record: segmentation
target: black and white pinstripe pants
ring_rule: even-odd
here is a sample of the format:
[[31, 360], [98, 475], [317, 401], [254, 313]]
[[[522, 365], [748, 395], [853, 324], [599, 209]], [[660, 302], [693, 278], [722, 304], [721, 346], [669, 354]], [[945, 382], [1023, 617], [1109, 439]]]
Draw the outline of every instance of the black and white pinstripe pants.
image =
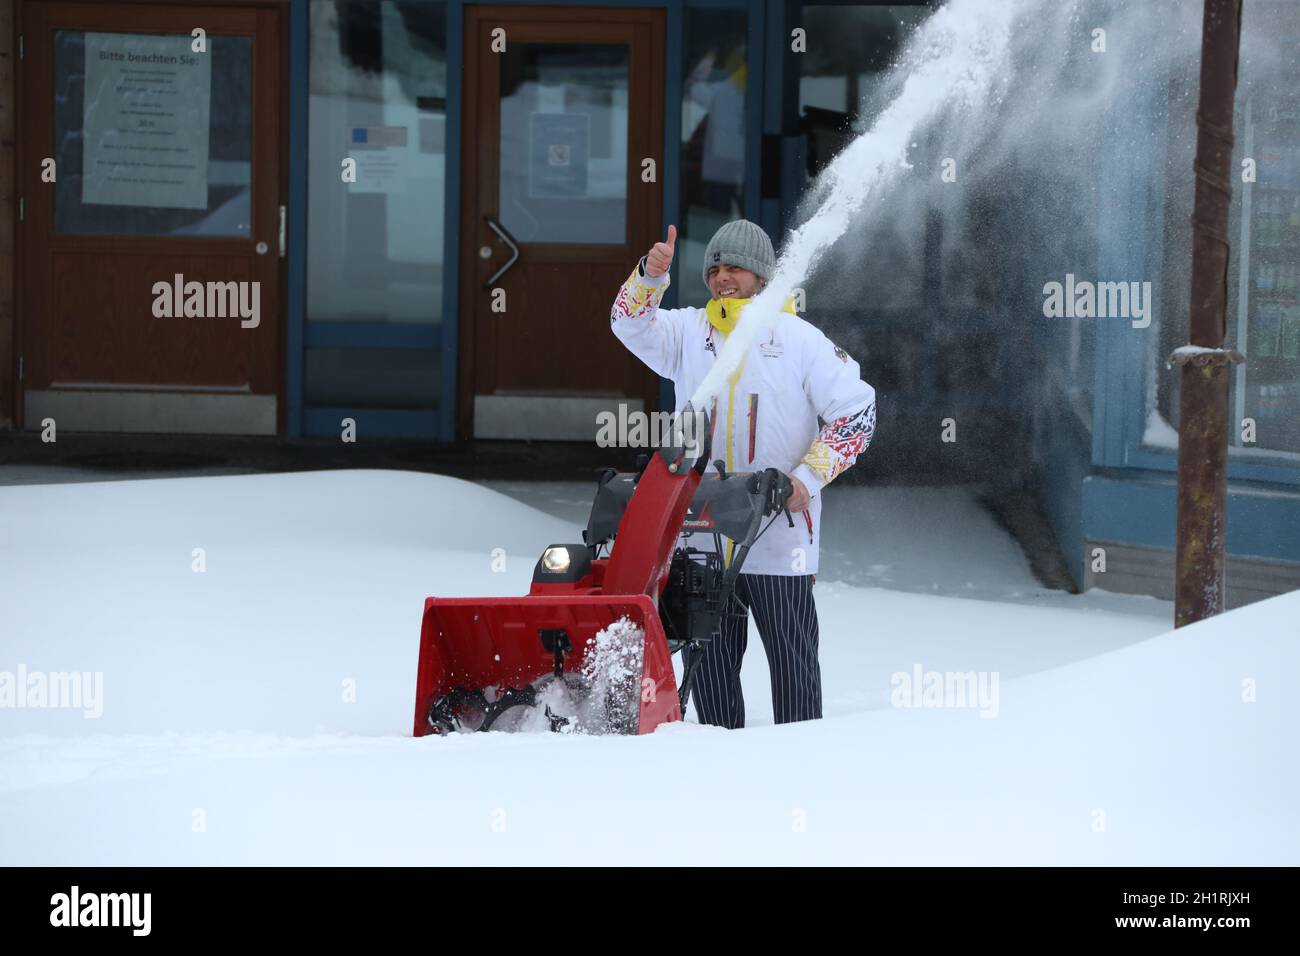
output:
[[[822, 718], [822, 687], [818, 655], [819, 627], [813, 593], [813, 575], [786, 576], [740, 573], [732, 600], [754, 616], [769, 666], [776, 724]], [[691, 697], [699, 722], [733, 729], [744, 727], [745, 713], [740, 674], [748, 636], [748, 614], [724, 614], [719, 636], [704, 646]]]

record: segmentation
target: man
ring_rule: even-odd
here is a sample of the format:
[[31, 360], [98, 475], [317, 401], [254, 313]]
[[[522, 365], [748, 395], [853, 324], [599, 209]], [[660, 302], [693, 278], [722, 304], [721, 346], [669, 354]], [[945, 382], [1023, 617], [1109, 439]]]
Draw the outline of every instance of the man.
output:
[[[822, 717], [818, 622], [812, 590], [817, 570], [822, 488], [853, 464], [871, 440], [875, 422], [875, 391], [860, 378], [859, 365], [786, 304], [786, 314], [752, 347], [712, 407], [713, 455], [724, 460], [728, 473], [776, 468], [790, 475], [794, 491], [786, 503], [797, 516], [793, 529], [784, 519], [771, 523], [753, 546], [736, 584], [735, 599], [754, 616], [769, 664], [775, 720], [778, 724]], [[777, 264], [771, 240], [757, 224], [739, 219], [720, 228], [706, 248], [703, 277], [711, 296], [706, 308], [659, 309], [675, 250], [676, 227], [669, 225], [667, 240], [653, 245], [621, 288], [610, 313], [614, 334], [656, 373], [673, 381], [679, 413], [708, 373], [748, 302], [762, 289]], [[734, 729], [744, 725], [744, 704], [739, 672], [747, 643], [747, 616], [724, 615], [719, 637], [705, 646], [693, 695], [700, 722]]]

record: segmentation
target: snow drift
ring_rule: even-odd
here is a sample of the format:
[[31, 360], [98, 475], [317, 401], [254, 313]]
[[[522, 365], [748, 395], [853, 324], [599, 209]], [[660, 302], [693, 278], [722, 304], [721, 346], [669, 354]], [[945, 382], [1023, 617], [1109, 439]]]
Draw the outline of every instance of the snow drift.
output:
[[[517, 502], [465, 482], [425, 475], [348, 472], [0, 488], [0, 671], [102, 672], [102, 716], [91, 720], [75, 708], [0, 708], [0, 863], [54, 864], [703, 862], [1289, 864], [1300, 862], [1294, 730], [1300, 708], [1280, 681], [1299, 666], [1300, 592], [1256, 604], [1173, 634], [1141, 616], [898, 593], [818, 581], [827, 720], [772, 727], [761, 651], [751, 650], [744, 677], [753, 726], [734, 733], [683, 722], [641, 739], [548, 734], [492, 734], [413, 739], [408, 734], [420, 607], [425, 594], [523, 594], [537, 553], [548, 543], [574, 539], [575, 529]], [[919, 665], [925, 673], [996, 674], [996, 717], [951, 700], [899, 695], [899, 682]]]

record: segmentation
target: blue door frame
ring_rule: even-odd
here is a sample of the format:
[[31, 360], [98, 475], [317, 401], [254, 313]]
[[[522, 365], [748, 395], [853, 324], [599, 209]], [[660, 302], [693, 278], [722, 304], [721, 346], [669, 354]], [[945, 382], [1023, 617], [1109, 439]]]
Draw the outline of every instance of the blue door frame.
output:
[[[307, 285], [307, 169], [310, 0], [292, 0], [290, 16], [288, 275], [285, 394], [287, 436], [337, 435], [342, 417], [355, 418], [359, 434], [377, 437], [407, 437], [446, 441], [455, 440], [459, 286], [460, 157], [457, 149], [448, 149], [446, 157], [444, 244], [446, 268], [442, 304], [444, 320], [439, 325], [396, 327], [383, 323], [345, 322], [309, 322], [306, 317]], [[306, 406], [304, 399], [305, 350], [311, 347], [440, 349], [441, 393], [438, 411]], [[783, 210], [779, 199], [761, 199], [759, 177], [763, 130], [781, 131], [781, 74], [766, 69], [765, 58], [780, 47], [780, 37], [764, 39], [768, 16], [789, 16], [781, 0], [694, 0], [692, 8], [732, 8], [747, 11], [751, 78], [757, 80], [746, 94], [747, 128], [754, 131], [747, 142], [745, 203], [746, 217], [762, 222], [771, 231], [778, 231]], [[682, 41], [686, 0], [571, 0], [559, 4], [544, 0], [510, 0], [509, 5], [652, 7], [666, 10], [665, 138], [661, 165], [664, 222], [674, 221], [678, 206], [681, 153]], [[462, 124], [464, 0], [447, 0], [447, 143], [458, 143]]]

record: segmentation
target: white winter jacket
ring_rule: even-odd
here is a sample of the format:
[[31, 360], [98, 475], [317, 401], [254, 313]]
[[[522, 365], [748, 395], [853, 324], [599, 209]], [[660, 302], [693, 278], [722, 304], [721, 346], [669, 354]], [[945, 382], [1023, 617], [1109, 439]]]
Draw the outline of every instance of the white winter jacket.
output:
[[[710, 411], [713, 428], [712, 459], [724, 459], [728, 472], [758, 471], [772, 466], [802, 480], [812, 498], [807, 512], [793, 515], [796, 527], [791, 528], [784, 516], [778, 516], [752, 548], [743, 568], [746, 573], [781, 575], [816, 574], [818, 566], [822, 488], [851, 465], [871, 441], [875, 424], [875, 390], [861, 379], [859, 365], [815, 327], [796, 315], [783, 315], [767, 339], [756, 344], [745, 359], [739, 375]], [[703, 308], [659, 309], [658, 305], [669, 284], [669, 275], [647, 277], [643, 259], [621, 288], [610, 315], [614, 334], [652, 370], [675, 383], [676, 411], [680, 412], [715, 362], [726, 335], [710, 324]]]

